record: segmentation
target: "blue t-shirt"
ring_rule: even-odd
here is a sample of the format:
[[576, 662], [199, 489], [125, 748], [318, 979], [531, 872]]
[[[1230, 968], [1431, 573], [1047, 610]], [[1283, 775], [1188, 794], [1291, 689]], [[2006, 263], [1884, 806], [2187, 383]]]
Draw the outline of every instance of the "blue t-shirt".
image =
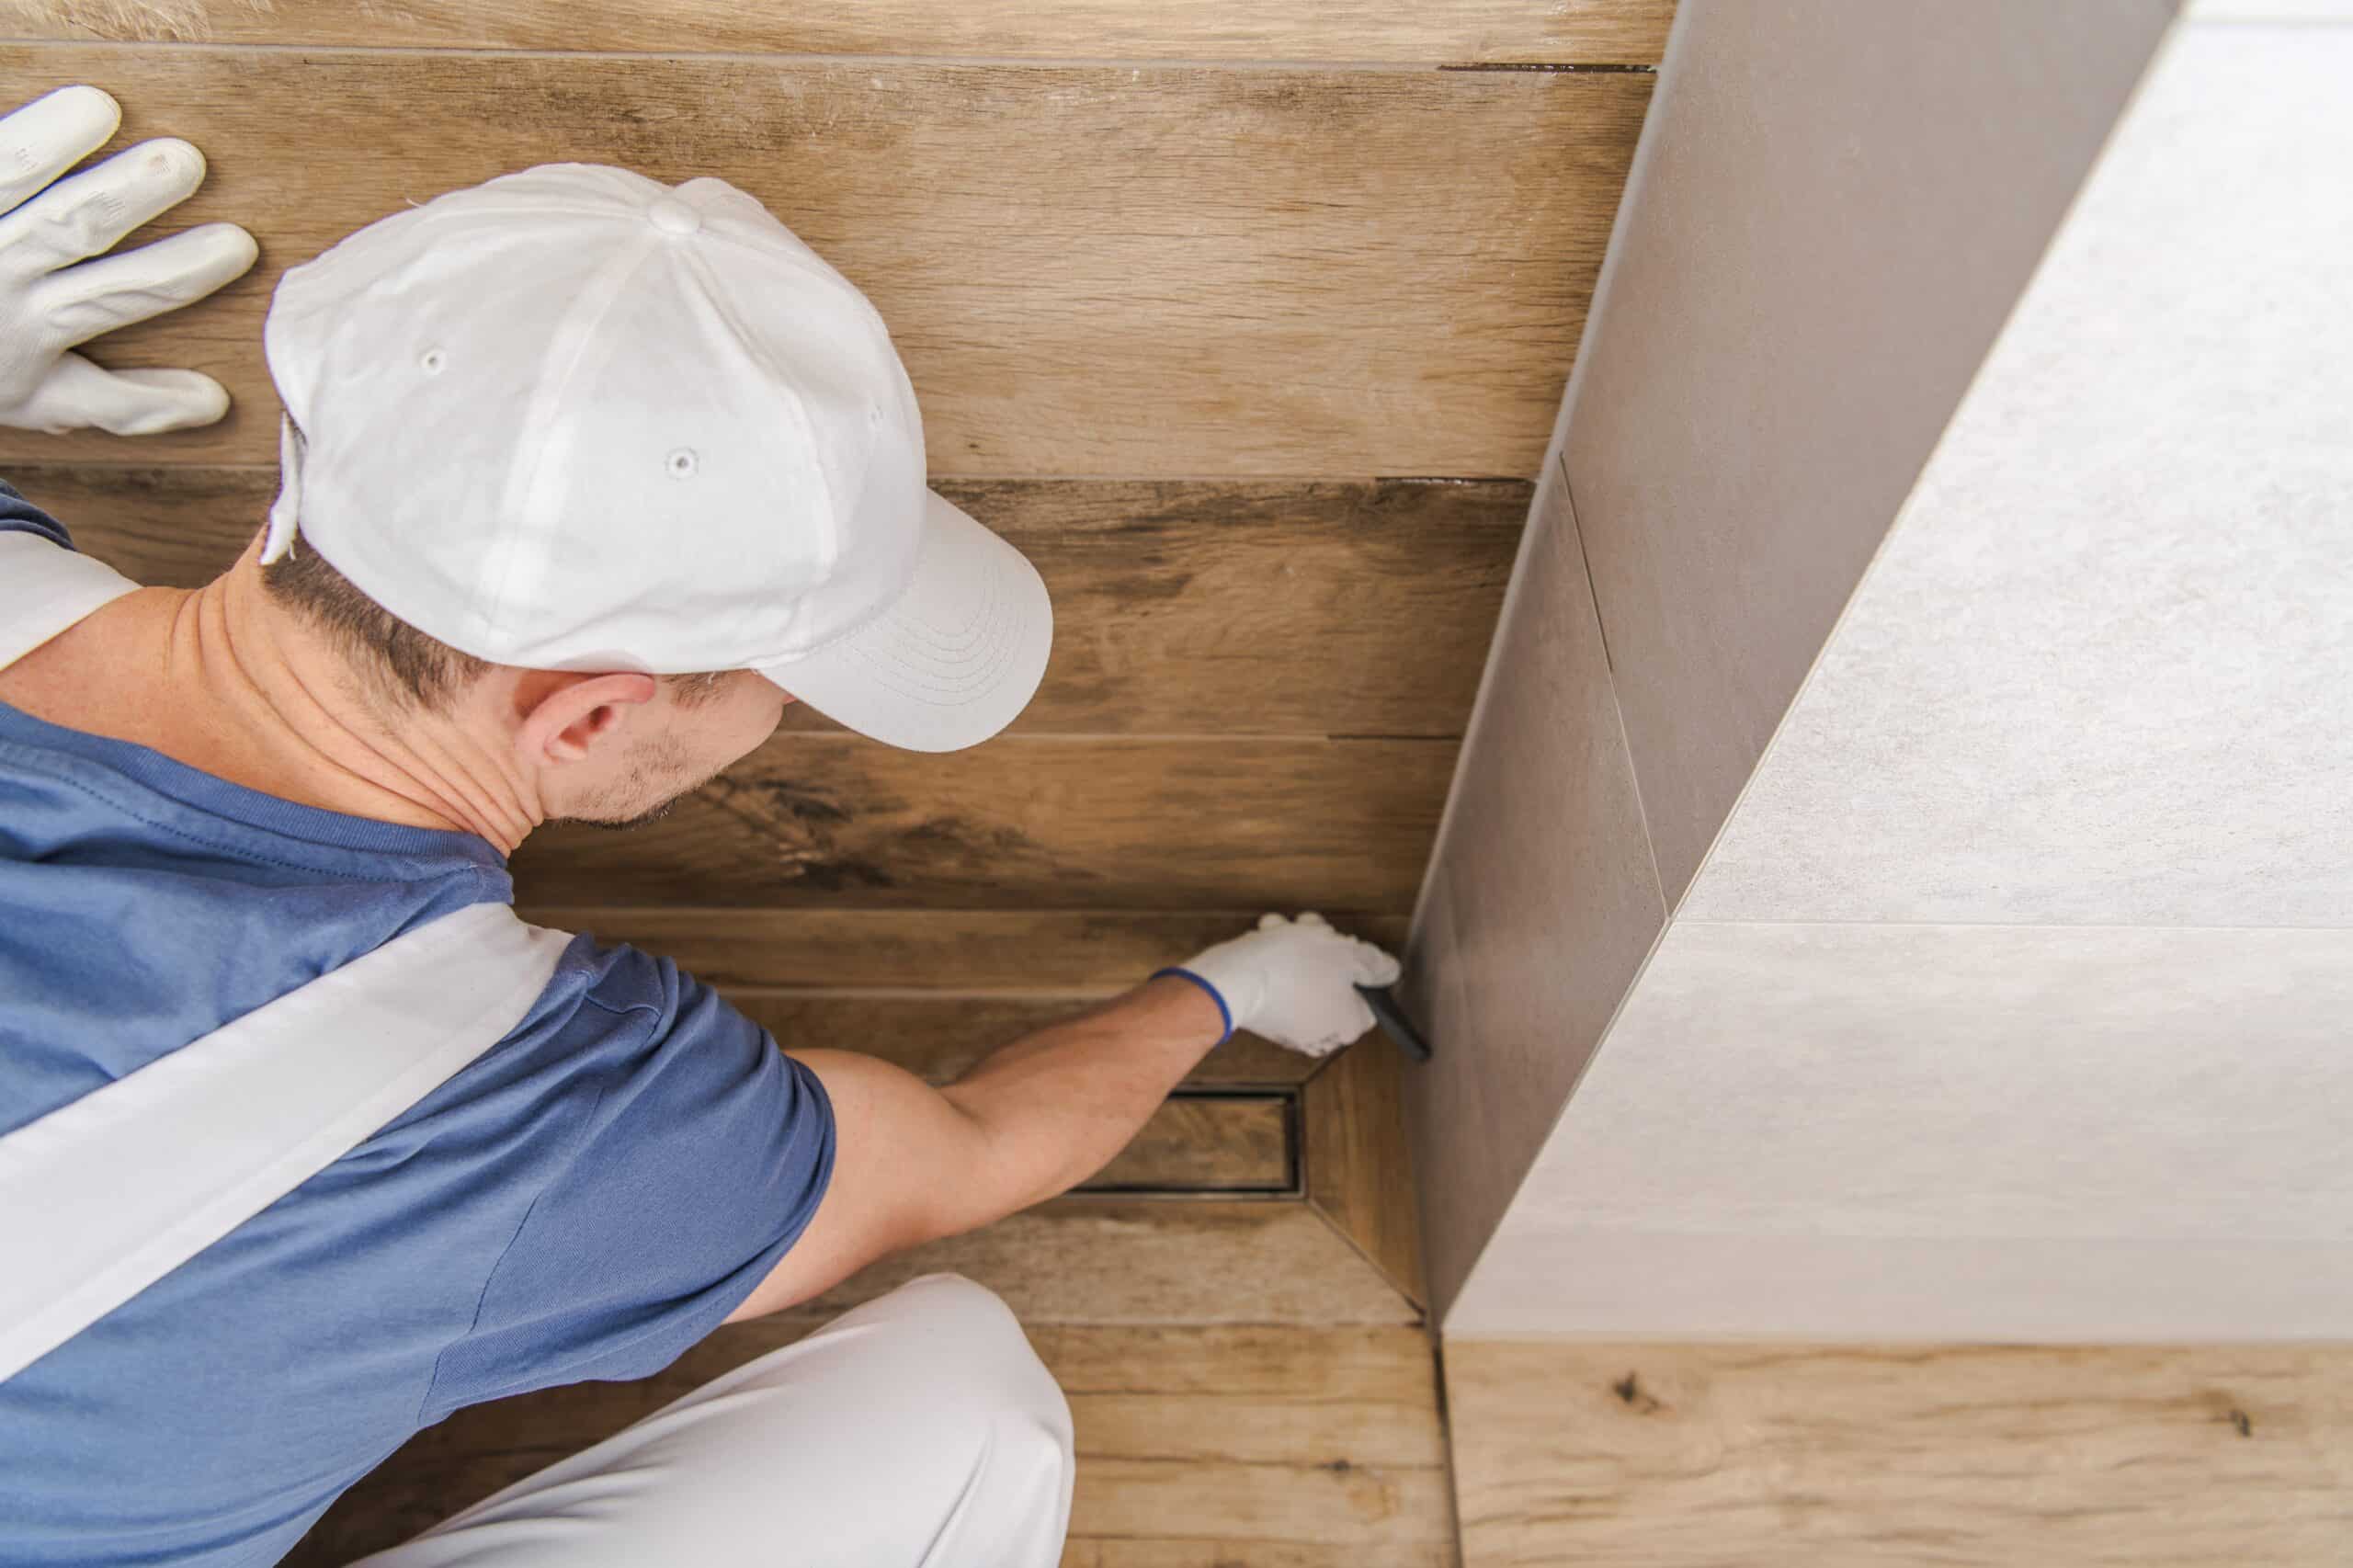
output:
[[[0, 1561], [13, 1567], [275, 1563], [335, 1496], [420, 1428], [467, 1404], [557, 1383], [642, 1377], [666, 1365], [736, 1308], [801, 1233], [823, 1196], [834, 1156], [832, 1112], [815, 1078], [737, 1011], [662, 959], [574, 939], [537, 1006], [506, 1039], [329, 1168], [0, 1388]], [[51, 725], [0, 703], [0, 1136], [440, 915], [512, 893], [501, 856], [480, 837], [384, 824], [296, 804], [233, 785], [140, 746]], [[0, 483], [0, 528], [29, 528], [66, 543], [63, 529]]]

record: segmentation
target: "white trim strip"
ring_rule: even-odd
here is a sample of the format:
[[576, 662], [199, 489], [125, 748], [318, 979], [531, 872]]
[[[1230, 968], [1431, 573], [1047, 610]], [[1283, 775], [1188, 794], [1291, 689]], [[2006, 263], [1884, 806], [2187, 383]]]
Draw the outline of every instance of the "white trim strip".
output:
[[434, 921], [1, 1139], [0, 1144], [0, 1380], [6, 1380], [132, 1297], [335, 1161], [513, 1030], [544, 990], [570, 937], [522, 923], [505, 903], [483, 903]]

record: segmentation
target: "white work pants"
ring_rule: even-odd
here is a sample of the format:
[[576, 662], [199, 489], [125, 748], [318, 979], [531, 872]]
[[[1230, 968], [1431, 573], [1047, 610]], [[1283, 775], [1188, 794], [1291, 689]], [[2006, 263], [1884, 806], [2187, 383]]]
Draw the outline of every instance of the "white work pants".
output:
[[744, 1365], [601, 1443], [509, 1487], [404, 1545], [369, 1557], [359, 1568], [1055, 1568], [1068, 1525], [1073, 1479], [1073, 1433], [1066, 1402], [1005, 1304], [985, 1289], [953, 1275], [931, 1275], [854, 1310], [803, 1340]]

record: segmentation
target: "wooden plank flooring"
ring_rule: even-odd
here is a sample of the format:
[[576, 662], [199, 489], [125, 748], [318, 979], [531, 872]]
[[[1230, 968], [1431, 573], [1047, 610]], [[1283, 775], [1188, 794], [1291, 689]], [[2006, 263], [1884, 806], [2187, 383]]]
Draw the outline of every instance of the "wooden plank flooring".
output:
[[769, 906], [1264, 908], [1395, 912], [1410, 908], [1450, 776], [1455, 741], [1007, 737], [968, 752], [937, 755], [891, 751], [849, 734], [780, 734], [661, 820], [623, 835], [562, 824], [535, 835], [512, 860], [518, 881], [534, 903], [603, 903], [620, 888], [644, 901]]
[[[1031, 1330], [1040, 1355], [1063, 1386], [1073, 1410], [1079, 1460], [1068, 1568], [1441, 1568], [1452, 1561], [1444, 1451], [1430, 1345], [1415, 1328], [1055, 1324]], [[464, 1411], [421, 1436], [329, 1513], [289, 1562], [290, 1568], [323, 1568], [398, 1541], [585, 1444], [609, 1435], [728, 1369], [806, 1334], [815, 1320], [793, 1317], [724, 1328], [662, 1374], [635, 1384], [587, 1383]]]
[[[728, 987], [900, 988], [928, 993], [1067, 992], [1096, 998], [1126, 990], [1152, 972], [1247, 928], [1264, 906], [1247, 903], [1222, 911], [941, 908], [909, 910], [825, 907], [765, 909], [564, 904], [526, 899], [520, 909], [526, 919], [610, 941], [630, 941], [676, 961], [705, 982]], [[1352, 915], [1345, 928], [1393, 948], [1406, 936], [1404, 915]]]
[[730, 0], [409, 0], [396, 7], [326, 0], [17, 0], [0, 14], [0, 36], [139, 40], [631, 51], [1291, 60], [1655, 63], [1663, 49], [1673, 0], [1620, 0], [1532, 6], [1504, 0], [1429, 0], [1405, 6], [1381, 0], [1338, 0], [1318, 5], [1267, 5], [1249, 0], [1188, 0], [1142, 6], [1124, 0], [828, 0], [771, 8]]
[[1082, 1452], [1079, 1461], [1096, 1479], [1082, 1506], [1074, 1507], [1071, 1533], [1082, 1540], [1093, 1537], [1129, 1538], [1142, 1530], [1167, 1530], [1175, 1521], [1214, 1537], [1248, 1529], [1278, 1541], [1313, 1543], [1354, 1538], [1369, 1550], [1425, 1551], [1441, 1543], [1433, 1524], [1442, 1527], [1446, 1507], [1446, 1472], [1437, 1469], [1388, 1473], [1287, 1465], [1245, 1465], [1198, 1460], [1175, 1462], [1093, 1458]]
[[1302, 1098], [1304, 1148], [1311, 1152], [1304, 1175], [1308, 1199], [1343, 1235], [1347, 1236], [1401, 1293], [1421, 1304], [1428, 1301], [1423, 1272], [1416, 1193], [1406, 1152], [1409, 1146], [1404, 1107], [1412, 1068], [1396, 1044], [1377, 1031], [1330, 1059], [1308, 1081]]
[[[668, 182], [713, 174], [746, 188], [869, 294], [891, 327], [922, 403], [933, 475], [1532, 476], [1540, 465], [1650, 89], [1647, 74], [843, 64], [790, 60], [40, 45], [0, 45], [0, 78], [26, 96], [70, 81], [104, 81], [126, 106], [125, 136], [176, 133], [208, 154], [209, 183], [168, 221], [241, 220], [255, 225], [264, 254], [256, 271], [204, 304], [108, 336], [104, 362], [185, 365], [220, 376], [237, 405], [219, 427], [141, 440], [0, 433], [0, 460], [275, 461], [277, 406], [261, 358], [261, 316], [278, 271], [406, 203], [551, 159], [620, 164]], [[286, 141], [290, 105], [317, 106], [295, 151]]]
[[2154, 1568], [2225, 1563], [2313, 1568], [2353, 1562], [2353, 1346], [2029, 1347], [1770, 1346], [1449, 1340], [1444, 1370], [1468, 1568], [1589, 1562], [1629, 1568], [1837, 1568], [1910, 1563]]
[[872, 1267], [811, 1304], [829, 1316], [930, 1271], [960, 1272], [997, 1290], [1026, 1324], [1063, 1322], [1132, 1324], [1278, 1323], [1365, 1325], [1414, 1324], [1420, 1312], [1306, 1203], [1283, 1199], [1129, 1199], [1082, 1196], [1061, 1199], [965, 1236], [930, 1244]]
[[[943, 483], [942, 493], [1018, 546], [1040, 570], [1054, 601], [1057, 642], [1045, 684], [1013, 733], [1455, 736], [1469, 710], [1533, 487], [1521, 483], [1006, 481]], [[275, 467], [116, 468], [14, 464], [7, 480], [69, 526], [79, 547], [145, 584], [192, 587], [225, 570], [254, 538], [278, 488]], [[831, 730], [831, 723], [805, 708], [790, 710], [787, 728]]]

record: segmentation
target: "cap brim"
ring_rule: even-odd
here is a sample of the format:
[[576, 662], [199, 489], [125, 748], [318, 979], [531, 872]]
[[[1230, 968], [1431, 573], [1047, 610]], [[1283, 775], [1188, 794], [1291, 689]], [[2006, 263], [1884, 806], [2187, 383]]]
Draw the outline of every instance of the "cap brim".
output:
[[1035, 568], [1017, 550], [938, 495], [926, 489], [923, 539], [914, 577], [900, 599], [881, 617], [835, 643], [798, 660], [756, 667], [774, 683], [813, 709], [860, 733], [895, 747], [926, 752], [948, 752], [981, 744], [1004, 729], [1025, 708], [1042, 678], [1051, 643], [1051, 602]]

